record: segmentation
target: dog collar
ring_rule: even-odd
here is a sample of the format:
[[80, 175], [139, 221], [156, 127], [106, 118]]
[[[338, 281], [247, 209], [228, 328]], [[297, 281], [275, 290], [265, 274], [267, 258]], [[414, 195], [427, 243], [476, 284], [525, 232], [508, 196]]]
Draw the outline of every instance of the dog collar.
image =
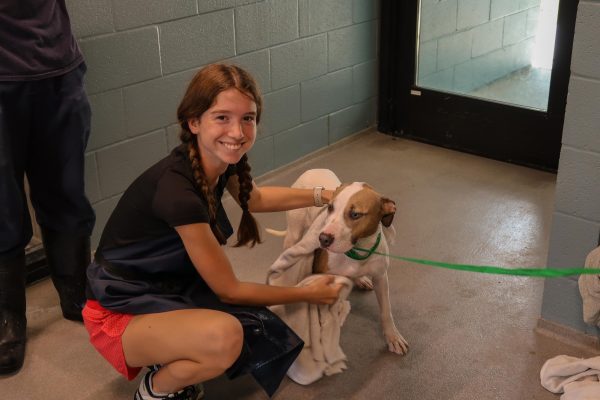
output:
[[[373, 246], [369, 249], [368, 250], [364, 249], [359, 249], [353, 248], [346, 252], [345, 253], [346, 256], [352, 259], [357, 260], [364, 260], [368, 258], [375, 252], [378, 247], [380, 243], [381, 235], [381, 231], [377, 236], [376, 240]], [[364, 255], [358, 254], [357, 250], [367, 252]]]

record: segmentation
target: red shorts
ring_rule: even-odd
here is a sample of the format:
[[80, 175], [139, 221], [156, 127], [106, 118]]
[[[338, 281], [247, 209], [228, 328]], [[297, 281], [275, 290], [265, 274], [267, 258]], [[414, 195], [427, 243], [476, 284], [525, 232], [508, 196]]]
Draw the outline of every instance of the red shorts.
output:
[[84, 324], [90, 336], [90, 342], [96, 349], [115, 369], [129, 380], [133, 380], [142, 369], [139, 367], [129, 367], [126, 363], [122, 346], [122, 334], [134, 315], [115, 312], [105, 309], [96, 300], [88, 300], [82, 312]]

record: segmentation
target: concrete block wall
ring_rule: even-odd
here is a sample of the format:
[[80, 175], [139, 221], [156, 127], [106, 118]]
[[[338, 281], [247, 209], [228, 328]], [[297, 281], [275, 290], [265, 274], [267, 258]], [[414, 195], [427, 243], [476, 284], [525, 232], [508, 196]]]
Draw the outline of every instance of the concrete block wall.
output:
[[86, 87], [92, 106], [92, 130], [86, 157], [86, 191], [97, 213], [97, 222], [92, 241], [96, 244], [107, 219], [124, 190], [141, 172], [168, 153], [178, 142], [179, 129], [176, 123], [176, 108], [189, 80], [199, 68], [209, 63], [222, 61], [236, 63], [246, 68], [256, 77], [264, 96], [265, 107], [256, 143], [249, 154], [253, 167], [253, 175], [258, 176], [375, 124], [377, 57], [378, 0], [67, 0], [73, 27], [88, 66]]
[[486, 85], [497, 79], [529, 65], [533, 46], [540, 0], [422, 0], [421, 5], [421, 15], [419, 45], [419, 62], [418, 85], [442, 90], [466, 93]]
[[[571, 67], [571, 74], [557, 180], [555, 204], [548, 255], [548, 265], [554, 267], [583, 266], [587, 254], [599, 244], [600, 222], [600, 116], [598, 109], [600, 102], [600, 44], [597, 40], [600, 36], [600, 1], [581, 0], [579, 4], [575, 33]], [[542, 318], [562, 324], [586, 333], [596, 335], [600, 333], [596, 327], [588, 326], [583, 322], [582, 303], [578, 288], [577, 277], [546, 280], [545, 284], [542, 311]]]

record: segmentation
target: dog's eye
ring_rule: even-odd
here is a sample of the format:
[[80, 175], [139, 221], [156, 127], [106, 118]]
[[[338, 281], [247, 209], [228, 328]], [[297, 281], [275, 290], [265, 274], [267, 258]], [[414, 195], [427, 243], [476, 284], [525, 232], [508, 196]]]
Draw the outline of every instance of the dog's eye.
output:
[[334, 208], [333, 204], [330, 203], [330, 205], [329, 203], [327, 209], [329, 213], [333, 212]]
[[363, 215], [363, 213], [360, 213], [353, 210], [352, 209], [349, 213], [349, 215], [350, 219], [355, 220], [356, 220], [362, 217]]

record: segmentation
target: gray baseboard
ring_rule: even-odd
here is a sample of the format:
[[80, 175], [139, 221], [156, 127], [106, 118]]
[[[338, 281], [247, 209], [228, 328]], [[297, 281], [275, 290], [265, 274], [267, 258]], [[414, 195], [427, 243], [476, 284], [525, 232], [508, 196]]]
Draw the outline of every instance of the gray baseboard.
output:
[[593, 352], [600, 353], [600, 339], [598, 336], [590, 335], [567, 326], [551, 321], [539, 318], [535, 331], [540, 334], [554, 339], [561, 342]]

